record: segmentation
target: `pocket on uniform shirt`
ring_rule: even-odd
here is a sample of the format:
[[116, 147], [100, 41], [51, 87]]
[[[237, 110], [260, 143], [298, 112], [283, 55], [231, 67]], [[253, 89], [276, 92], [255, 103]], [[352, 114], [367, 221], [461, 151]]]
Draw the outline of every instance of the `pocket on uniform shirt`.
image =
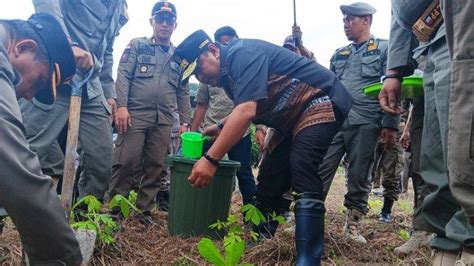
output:
[[379, 77], [383, 75], [382, 68], [379, 56], [370, 56], [368, 57], [362, 57], [361, 62], [361, 71], [362, 77]]
[[171, 60], [170, 64], [169, 83], [175, 87], [177, 88], [179, 87], [180, 69], [178, 64], [172, 60]]
[[334, 66], [336, 74], [336, 75], [339, 79], [342, 75], [344, 71], [345, 66], [347, 61], [345, 60], [339, 60], [334, 62]]
[[21, 110], [22, 116], [23, 124], [25, 128], [27, 137], [34, 136], [38, 134], [49, 115], [50, 110], [54, 107], [51, 105], [43, 104], [34, 98], [30, 101], [23, 99], [19, 100], [19, 105]]
[[138, 78], [148, 78], [153, 77], [156, 65], [154, 61], [154, 57], [149, 55], [138, 55], [137, 60], [137, 66], [135, 72], [135, 77]]

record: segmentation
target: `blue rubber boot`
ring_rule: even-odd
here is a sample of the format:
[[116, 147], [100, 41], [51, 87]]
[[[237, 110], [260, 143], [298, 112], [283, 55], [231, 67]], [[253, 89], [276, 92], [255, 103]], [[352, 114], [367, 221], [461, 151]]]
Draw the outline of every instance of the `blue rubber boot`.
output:
[[320, 265], [323, 252], [324, 242], [324, 221], [325, 209], [324, 204], [315, 193], [304, 193], [298, 196], [295, 206], [295, 221], [296, 225], [295, 232], [296, 247], [297, 253], [297, 259], [296, 266], [311, 266]]

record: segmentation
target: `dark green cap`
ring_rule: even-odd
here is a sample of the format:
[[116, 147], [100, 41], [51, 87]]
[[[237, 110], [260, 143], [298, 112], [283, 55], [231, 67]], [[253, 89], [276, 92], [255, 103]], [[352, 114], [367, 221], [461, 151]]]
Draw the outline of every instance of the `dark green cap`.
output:
[[345, 15], [362, 16], [371, 15], [375, 13], [376, 13], [376, 9], [372, 6], [366, 3], [362, 2], [356, 2], [349, 5], [342, 5], [340, 6], [341, 12]]

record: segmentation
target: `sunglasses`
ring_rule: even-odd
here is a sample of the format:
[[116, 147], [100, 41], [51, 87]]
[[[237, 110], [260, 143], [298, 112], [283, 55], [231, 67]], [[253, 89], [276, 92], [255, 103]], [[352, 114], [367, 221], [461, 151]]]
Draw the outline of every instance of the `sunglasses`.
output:
[[176, 18], [171, 16], [163, 16], [157, 15], [155, 16], [154, 17], [154, 21], [159, 24], [164, 24], [162, 23], [166, 22], [166, 24], [171, 25], [176, 23]]

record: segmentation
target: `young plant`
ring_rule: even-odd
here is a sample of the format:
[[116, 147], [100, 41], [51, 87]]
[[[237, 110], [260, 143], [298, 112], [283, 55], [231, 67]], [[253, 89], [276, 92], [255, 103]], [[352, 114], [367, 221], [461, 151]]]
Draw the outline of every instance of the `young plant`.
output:
[[[72, 209], [70, 217], [72, 218], [71, 227], [75, 229], [83, 229], [95, 231], [98, 237], [99, 243], [104, 244], [109, 244], [114, 243], [113, 233], [118, 227], [117, 223], [112, 218], [110, 214], [100, 213], [102, 205], [98, 199], [95, 196], [89, 195], [76, 202]], [[109, 208], [111, 209], [120, 206], [120, 213], [126, 218], [128, 218], [130, 213], [130, 209], [137, 211], [139, 211], [132, 202], [128, 199], [120, 195], [116, 195], [109, 203]], [[77, 207], [87, 205], [87, 212], [78, 212], [77, 216], [74, 211], [79, 208]]]
[[[252, 264], [241, 264], [240, 262], [245, 250], [246, 245], [245, 243], [245, 239], [250, 239], [253, 241], [257, 241], [259, 234], [253, 231], [245, 232], [242, 227], [238, 222], [238, 219], [236, 215], [229, 215], [227, 221], [223, 222], [218, 220], [217, 222], [209, 226], [210, 228], [220, 230], [227, 230], [227, 233], [223, 240], [224, 255], [210, 238], [202, 238], [198, 244], [198, 250], [202, 258], [208, 262], [218, 266], [250, 265]], [[265, 217], [255, 206], [248, 204], [241, 209], [244, 214], [244, 221], [256, 225], [266, 221]], [[273, 213], [270, 218], [279, 222], [284, 222], [284, 218]]]

